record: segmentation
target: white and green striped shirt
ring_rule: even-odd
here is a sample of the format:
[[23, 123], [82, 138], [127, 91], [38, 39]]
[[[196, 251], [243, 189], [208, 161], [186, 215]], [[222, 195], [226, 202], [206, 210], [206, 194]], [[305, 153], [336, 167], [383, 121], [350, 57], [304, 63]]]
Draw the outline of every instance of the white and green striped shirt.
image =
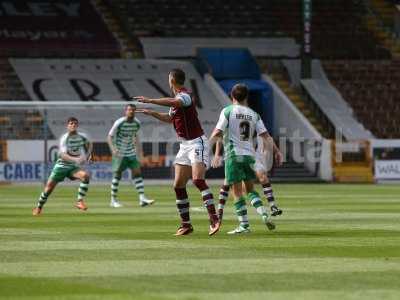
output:
[[87, 148], [90, 142], [86, 134], [77, 131], [77, 132], [72, 134], [68, 132], [63, 135], [60, 139], [59, 148], [59, 157], [56, 164], [67, 165], [76, 165], [76, 163], [64, 160], [61, 158], [61, 154], [64, 153], [74, 157], [77, 157], [86, 153], [88, 148]]
[[108, 135], [113, 138], [113, 143], [122, 156], [127, 157], [136, 155], [136, 149], [134, 141], [140, 128], [140, 121], [135, 117], [130, 123], [127, 119], [127, 117], [122, 117], [115, 121]]
[[267, 131], [258, 113], [246, 106], [233, 104], [222, 110], [219, 120], [215, 128], [224, 132], [224, 147], [225, 157], [240, 156], [245, 155], [255, 157], [254, 140], [254, 135], [255, 131], [259, 135]]

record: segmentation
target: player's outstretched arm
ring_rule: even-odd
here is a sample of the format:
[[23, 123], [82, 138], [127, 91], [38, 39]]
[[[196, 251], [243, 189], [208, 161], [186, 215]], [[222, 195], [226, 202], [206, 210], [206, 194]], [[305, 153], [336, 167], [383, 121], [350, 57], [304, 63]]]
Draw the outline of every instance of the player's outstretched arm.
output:
[[223, 135], [223, 131], [219, 129], [215, 128], [210, 137], [209, 142], [210, 146], [212, 147], [219, 141], [217, 140], [221, 140]]
[[172, 122], [172, 120], [171, 116], [167, 113], [161, 113], [148, 109], [137, 109], [136, 112], [138, 113], [142, 113], [153, 117], [163, 122], [170, 123]]
[[144, 103], [154, 104], [157, 105], [171, 107], [182, 107], [183, 105], [182, 101], [178, 98], [163, 98], [153, 99], [142, 96], [135, 96], [131, 98], [139, 102]]

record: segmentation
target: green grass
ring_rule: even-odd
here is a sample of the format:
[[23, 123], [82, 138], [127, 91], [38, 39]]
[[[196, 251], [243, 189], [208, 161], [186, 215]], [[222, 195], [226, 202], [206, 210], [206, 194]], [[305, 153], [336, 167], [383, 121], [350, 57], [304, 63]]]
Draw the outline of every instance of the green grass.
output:
[[[153, 207], [139, 208], [136, 194], [130, 186], [121, 186], [120, 197], [126, 207], [119, 209], [109, 209], [108, 186], [91, 187], [87, 201], [89, 209], [85, 214], [72, 208], [77, 187], [60, 186], [50, 198], [41, 217], [31, 217], [31, 210], [40, 192], [40, 186], [0, 186], [0, 299], [213, 299], [400, 299], [400, 186], [350, 185], [275, 185], [274, 187], [278, 203], [284, 210], [284, 214], [276, 219], [277, 230], [271, 233], [267, 230], [253, 209], [249, 208], [252, 233], [244, 236], [229, 236], [225, 233], [237, 225], [229, 199], [221, 232], [208, 238], [206, 212], [192, 211], [192, 217], [195, 233], [185, 237], [174, 237], [178, 223], [172, 187], [147, 187], [148, 194], [158, 201]], [[191, 188], [192, 207], [201, 205], [198, 193]], [[214, 194], [219, 190], [214, 186]]]

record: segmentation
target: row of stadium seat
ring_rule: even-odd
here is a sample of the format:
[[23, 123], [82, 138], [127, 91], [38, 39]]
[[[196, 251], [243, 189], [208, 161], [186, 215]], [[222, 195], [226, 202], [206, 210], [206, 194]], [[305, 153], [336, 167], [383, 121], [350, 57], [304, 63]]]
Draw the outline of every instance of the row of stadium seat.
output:
[[[32, 110], [0, 110], [0, 126], [2, 129], [0, 132], [0, 140], [15, 139], [44, 139], [43, 118], [39, 112]], [[48, 132], [48, 138], [55, 138], [53, 137], [50, 130]]]
[[[291, 1], [282, 0], [278, 1], [266, 0], [242, 2], [234, 1], [203, 1], [191, 0], [183, 1], [107, 0], [109, 5], [113, 6], [128, 25], [132, 33], [139, 36], [178, 37], [257, 37], [286, 36], [295, 37], [300, 43], [303, 37], [301, 25], [301, 0]], [[362, 19], [366, 9], [361, 1], [336, 0], [334, 1], [318, 1], [313, 4], [313, 14], [312, 18], [313, 26], [313, 42], [314, 56], [321, 58], [344, 58], [348, 59], [359, 58], [390, 58], [390, 52], [376, 46], [376, 40], [368, 31]]]
[[[255, 0], [247, 1], [227, 0], [200, 1], [188, 0], [184, 1], [180, 0], [128, 0], [125, 1], [138, 6], [143, 5], [157, 5], [161, 7], [171, 6], [176, 7], [190, 8], [192, 5], [198, 7], [205, 7], [216, 9], [223, 7], [227, 7], [232, 8], [237, 7], [239, 8], [246, 7], [259, 10], [266, 7], [284, 10], [291, 6], [301, 8], [302, 0]], [[318, 8], [323, 8], [327, 9], [331, 8], [344, 9], [342, 10], [354, 8], [354, 2], [361, 2], [363, 1], [329, 0], [325, 0], [321, 1], [313, 1], [313, 7]]]
[[400, 87], [398, 84], [400, 77], [400, 60], [386, 60], [384, 61], [336, 61], [324, 62], [324, 68], [330, 80], [338, 89], [353, 109], [357, 119], [378, 138], [400, 138], [400, 126], [398, 118], [396, 116], [400, 115]]
[[13, 1], [0, 4], [1, 8], [2, 23], [0, 39], [0, 57], [62, 57], [69, 58], [73, 57], [80, 58], [84, 57], [111, 58], [116, 58], [120, 57], [120, 45], [113, 34], [109, 30], [91, 1], [89, 0], [83, 0], [79, 1], [75, 1], [73, 5], [77, 11], [73, 16], [59, 12], [51, 5], [62, 6], [56, 1], [47, 1], [49, 12], [43, 8], [39, 8], [34, 12], [22, 12], [18, 10], [24, 8], [28, 9], [34, 6], [30, 1]]
[[75, 48], [70, 46], [68, 47], [49, 47], [41, 49], [30, 49], [29, 53], [25, 49], [19, 48], [15, 48], [1, 49], [0, 53], [0, 57], [6, 58], [9, 57], [19, 57], [42, 58], [107, 58], [120, 58], [120, 53], [119, 49], [115, 46], [115, 47], [104, 48], [100, 49], [96, 48], [90, 49], [86, 46], [84, 47], [78, 44]]

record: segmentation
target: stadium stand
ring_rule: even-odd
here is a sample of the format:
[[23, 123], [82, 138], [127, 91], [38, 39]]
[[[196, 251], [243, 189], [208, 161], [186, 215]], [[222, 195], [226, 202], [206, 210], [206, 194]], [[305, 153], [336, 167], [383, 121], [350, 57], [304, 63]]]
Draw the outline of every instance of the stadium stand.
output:
[[[169, 90], [163, 78], [152, 75], [148, 78], [137, 70], [130, 76], [127, 70], [119, 73], [112, 70], [104, 73], [93, 71], [84, 78], [76, 78], [77, 74], [84, 75], [86, 71], [76, 70], [75, 74], [66, 69], [58, 73], [46, 69], [47, 60], [40, 61], [41, 69], [21, 72], [21, 66], [12, 66], [7, 58], [30, 58], [61, 59], [56, 64], [83, 66], [88, 65], [87, 59], [98, 59], [103, 65], [116, 63], [104, 59], [127, 58], [138, 58], [143, 56], [140, 37], [157, 38], [156, 45], [162, 45], [162, 38], [183, 38], [203, 40], [212, 39], [215, 44], [224, 43], [224, 38], [253, 39], [255, 47], [265, 48], [258, 39], [275, 43], [274, 51], [267, 52], [272, 56], [256, 57], [260, 67], [279, 87], [322, 137], [330, 139], [334, 137], [334, 128], [341, 122], [339, 110], [334, 113], [339, 117], [333, 120], [327, 116], [327, 111], [336, 106], [322, 107], [330, 96], [322, 101], [315, 101], [304, 93], [299, 78], [294, 80], [289, 65], [281, 59], [298, 60], [303, 37], [301, 0], [255, 0], [251, 1], [219, 0], [212, 1], [146, 0], [98, 0], [70, 1], [68, 6], [61, 6], [62, 0], [50, 1], [29, 0], [34, 6], [23, 1], [5, 5], [0, 4], [0, 57], [0, 100], [37, 100], [100, 101], [127, 100], [127, 94], [148, 94], [158, 96]], [[399, 114], [397, 82], [398, 62], [391, 59], [400, 57], [400, 44], [395, 32], [395, 26], [388, 8], [393, 9], [395, 1], [326, 0], [313, 2], [312, 27], [312, 56], [322, 60], [327, 76], [351, 107], [347, 116], [354, 112], [359, 122], [377, 137], [392, 138], [400, 136], [398, 123], [392, 115]], [[43, 138], [43, 115], [37, 111], [13, 112], [2, 110], [0, 120], [2, 130], [0, 138], [37, 139]], [[202, 108], [200, 112], [208, 132], [215, 122], [217, 113], [221, 106], [216, 96], [207, 93], [200, 98], [209, 100], [210, 110]], [[33, 90], [31, 81], [39, 72], [51, 77], [52, 82], [42, 86], [44, 94], [40, 96]], [[105, 113], [98, 118], [107, 121], [96, 129], [98, 123], [92, 124], [98, 140], [102, 139], [104, 130], [118, 113], [109, 114]], [[207, 89], [192, 65], [188, 64], [189, 73], [196, 73], [195, 79], [201, 91]], [[47, 130], [50, 136], [58, 136], [62, 126], [53, 122]], [[196, 50], [179, 45], [190, 53], [186, 58], [195, 56]], [[119, 82], [121, 73], [124, 80], [133, 77], [134, 83]], [[18, 41], [12, 33], [17, 31], [24, 33]], [[284, 41], [289, 42], [287, 48], [280, 53]], [[158, 65], [148, 61], [144, 68]], [[294, 168], [304, 169], [304, 165], [293, 164]], [[37, 15], [43, 4], [46, 10]], [[132, 65], [141, 63], [131, 60]], [[70, 17], [75, 13], [78, 19]], [[31, 61], [30, 66], [39, 62]], [[35, 24], [29, 28], [25, 24]]]
[[334, 128], [327, 118], [326, 118], [321, 110], [311, 101], [304, 95], [300, 85], [300, 78], [294, 78], [289, 70], [289, 65], [294, 65], [292, 64], [288, 65], [281, 61], [271, 60], [263, 58], [256, 58], [261, 68], [263, 73], [268, 74], [302, 114], [303, 114], [317, 131], [325, 138], [334, 138]]
[[[267, 37], [275, 36], [294, 37], [300, 43], [302, 39], [301, 17], [301, 1], [255, 1], [240, 3], [236, 1], [226, 1], [200, 2], [192, 0], [183, 2], [177, 1], [162, 1], [122, 0], [120, 1], [106, 1], [115, 11], [119, 11], [122, 22], [129, 28], [131, 33], [136, 36], [177, 37]], [[390, 59], [392, 55], [392, 45], [386, 42], [376, 23], [372, 24], [375, 30], [371, 30], [369, 20], [368, 9], [363, 1], [339, 1], [314, 1], [313, 6], [313, 33], [312, 37], [313, 47], [313, 57], [330, 60], [339, 59]], [[311, 102], [304, 99], [302, 90], [292, 84], [285, 69], [272, 73], [274, 79], [323, 136], [330, 138], [334, 135], [333, 125], [323, 118], [323, 113]], [[271, 69], [263, 68], [264, 72], [271, 73]], [[261, 65], [265, 65], [260, 57]]]
[[[269, 37], [273, 36], [294, 37], [300, 42], [303, 35], [301, 27], [301, 0], [294, 0], [259, 0], [239, 2], [233, 0], [201, 1], [191, 0], [182, 2], [178, 0], [128, 0], [114, 1], [108, 0], [107, 2], [114, 10], [118, 11], [122, 21], [129, 26], [131, 34], [139, 36], [178, 37]], [[313, 53], [315, 57], [324, 58], [390, 58], [390, 52], [379, 45], [373, 34], [369, 32], [365, 25], [364, 18], [366, 11], [363, 1], [335, 0], [337, 1], [314, 1], [313, 6]]]
[[[31, 99], [9, 61], [8, 57], [39, 58], [83, 58], [88, 57], [97, 58], [120, 58], [120, 46], [116, 39], [110, 31], [95, 8], [89, 0], [64, 2], [60, 0], [52, 1], [41, 1], [31, 0], [29, 1], [9, 2], [1, 1], [0, 6], [1, 17], [0, 22], [0, 100], [27, 100]], [[6, 138], [13, 137], [18, 139], [31, 138], [43, 138], [43, 133], [39, 128], [43, 122], [42, 115], [37, 111], [32, 110], [27, 112], [19, 111], [8, 111], [3, 109], [0, 113], [0, 123], [3, 127], [0, 138]]]
[[400, 89], [398, 85], [400, 78], [400, 60], [382, 60], [378, 61], [339, 61], [323, 62], [331, 81], [338, 89], [353, 109], [359, 121], [363, 123], [376, 137], [383, 138], [400, 138], [400, 129], [397, 116], [400, 115]]
[[[301, 1], [252, 1], [239, 4], [235, 1], [215, 1], [211, 2], [185, 1], [184, 3], [177, 1], [120, 0], [122, 1], [107, 1], [115, 10], [119, 10], [122, 18], [134, 34], [140, 36], [173, 37], [269, 37], [274, 36], [295, 37], [300, 44], [302, 38], [301, 17]], [[376, 15], [370, 13], [376, 3], [381, 3], [385, 1], [369, 1], [370, 6], [366, 6], [366, 2], [360, 1], [313, 1], [312, 33], [313, 56], [325, 60], [348, 59], [361, 59], [366, 60], [389, 59], [398, 55], [399, 41], [394, 41], [388, 33], [382, 29]], [[304, 98], [301, 88], [292, 84], [284, 67], [275, 73], [258, 57], [264, 72], [270, 73], [274, 79], [319, 132], [325, 137], [332, 138], [334, 133], [333, 127], [313, 103]], [[361, 123], [368, 122], [365, 118], [357, 118]], [[394, 135], [378, 134], [378, 136], [390, 137]], [[393, 9], [393, 1], [389, 1], [388, 5]]]
[[0, 99], [11, 100], [28, 100], [30, 99], [20, 81], [18, 77], [15, 73], [12, 67], [7, 59], [0, 58]]
[[2, 16], [0, 20], [0, 57], [4, 57], [0, 62], [0, 72], [1, 76], [0, 89], [0, 99], [17, 100], [25, 100], [29, 99], [19, 82], [16, 75], [7, 62], [7, 57], [72, 58], [83, 58], [87, 57], [96, 58], [120, 58], [120, 47], [116, 39], [109, 30], [96, 9], [89, 0], [79, 1], [70, 1], [67, 5], [60, 0], [48, 2], [32, 0], [34, 1], [6, 2], [0, 4], [0, 12]]
[[92, 2], [108, 27], [112, 32], [117, 39], [121, 47], [121, 53], [122, 57], [127, 58], [143, 58], [142, 48], [138, 39], [135, 35], [130, 35], [129, 28], [125, 22], [121, 22], [119, 17], [119, 13], [113, 6], [109, 7], [106, 2], [100, 0], [96, 0]]
[[395, 5], [400, 3], [396, 0], [387, 0], [383, 1], [379, 0], [369, 0], [370, 6], [373, 11], [377, 14], [382, 21], [384, 25], [392, 28], [394, 27], [394, 23]]
[[307, 94], [315, 103], [333, 126], [341, 133], [346, 140], [366, 139], [373, 138], [373, 135], [368, 131], [358, 122], [354, 119], [353, 111], [335, 88], [331, 85], [329, 81], [319, 79], [306, 79], [301, 81], [302, 86]]
[[[27, 113], [19, 111], [12, 111], [1, 109], [0, 112], [0, 124], [1, 128], [0, 133], [0, 139], [12, 138], [29, 138], [33, 136], [40, 138], [40, 134], [30, 127], [27, 122], [33, 117], [32, 113]], [[14, 70], [7, 59], [0, 58], [0, 100], [16, 101], [21, 100], [30, 100], [30, 99]], [[36, 114], [37, 120], [34, 121], [42, 122], [41, 116]]]
[[43, 1], [31, 0], [33, 1], [2, 2], [0, 6], [1, 17], [0, 22], [0, 56], [5, 57], [101, 57], [120, 57], [119, 45], [92, 4], [89, 0], [64, 2], [60, 0], [52, 1]]
[[396, 6], [396, 11], [393, 17], [394, 21], [393, 20], [394, 26], [385, 24], [385, 19], [378, 13], [371, 9], [371, 13], [366, 17], [368, 30], [372, 33], [377, 41], [387, 49], [390, 50], [392, 58], [400, 59], [400, 39], [399, 41], [400, 33], [400, 6]]

